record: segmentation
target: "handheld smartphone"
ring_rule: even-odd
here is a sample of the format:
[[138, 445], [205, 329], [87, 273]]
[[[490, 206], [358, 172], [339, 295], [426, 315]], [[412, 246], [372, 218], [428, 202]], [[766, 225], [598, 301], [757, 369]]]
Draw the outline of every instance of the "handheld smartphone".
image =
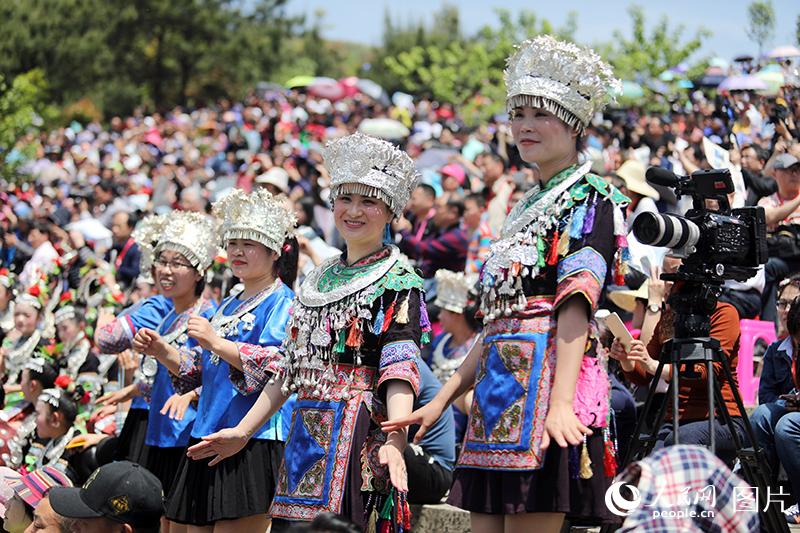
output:
[[605, 319], [605, 324], [612, 333], [619, 341], [625, 347], [626, 351], [630, 350], [632, 341], [634, 340], [632, 336], [616, 312], [608, 315]]

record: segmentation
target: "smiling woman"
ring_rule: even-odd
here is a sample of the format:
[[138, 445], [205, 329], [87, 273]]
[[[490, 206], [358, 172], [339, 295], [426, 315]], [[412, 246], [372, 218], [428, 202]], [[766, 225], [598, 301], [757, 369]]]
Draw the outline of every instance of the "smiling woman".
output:
[[602, 109], [609, 96], [609, 87], [616, 85], [609, 66], [594, 52], [545, 36], [522, 43], [508, 61], [506, 73], [507, 107], [512, 117], [512, 132], [524, 161], [538, 164], [542, 185], [526, 193], [509, 213], [482, 269], [480, 303], [484, 321], [483, 335], [433, 401], [405, 418], [384, 423], [387, 432], [413, 423], [421, 423], [418, 440], [452, 401], [474, 386], [469, 421], [448, 502], [471, 512], [471, 528], [474, 533], [501, 531], [559, 532], [565, 515], [574, 518], [614, 520], [604, 504], [604, 493], [615, 473], [613, 445], [608, 426], [609, 385], [605, 362], [597, 348], [596, 326], [592, 320], [607, 278], [621, 276], [621, 264], [625, 251], [623, 210], [628, 198], [589, 171], [590, 163], [578, 164], [578, 141], [593, 115]]
[[325, 163], [330, 175], [335, 222], [348, 247], [342, 257], [329, 259], [307, 276], [296, 299], [276, 377], [269, 381], [256, 404], [236, 427], [216, 432], [188, 451], [195, 458], [215, 457], [212, 464], [238, 453], [257, 429], [279, 409], [289, 394], [298, 393], [277, 490], [270, 512], [274, 531], [283, 531], [293, 522], [310, 521], [322, 511], [332, 511], [364, 526], [371, 510], [396, 508], [390, 515], [402, 525], [409, 512], [406, 500], [408, 483], [403, 453], [406, 443], [405, 429], [383, 434], [378, 423], [388, 417], [402, 417], [410, 412], [421, 380], [416, 360], [431, 331], [421, 291], [422, 281], [393, 245], [383, 245], [384, 230], [393, 217], [400, 215], [419, 177], [410, 158], [388, 143], [358, 133], [332, 142], [325, 150]]

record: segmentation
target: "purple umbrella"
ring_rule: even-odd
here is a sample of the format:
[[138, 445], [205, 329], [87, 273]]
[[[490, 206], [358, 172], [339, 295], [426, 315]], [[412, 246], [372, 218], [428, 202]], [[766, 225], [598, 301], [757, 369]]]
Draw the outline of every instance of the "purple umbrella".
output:
[[718, 88], [719, 90], [738, 91], [758, 91], [767, 89], [766, 83], [762, 80], [754, 76], [748, 75], [742, 75], [738, 76], [731, 76], [722, 81]]

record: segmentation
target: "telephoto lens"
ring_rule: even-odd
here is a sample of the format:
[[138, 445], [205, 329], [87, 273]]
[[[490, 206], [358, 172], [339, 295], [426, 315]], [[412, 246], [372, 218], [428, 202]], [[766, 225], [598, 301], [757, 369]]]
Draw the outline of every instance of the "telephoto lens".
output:
[[700, 229], [695, 223], [681, 216], [648, 212], [644, 212], [637, 216], [633, 224], [633, 232], [637, 240], [643, 244], [662, 247], [668, 247], [674, 250], [687, 250], [690, 254], [700, 238]]

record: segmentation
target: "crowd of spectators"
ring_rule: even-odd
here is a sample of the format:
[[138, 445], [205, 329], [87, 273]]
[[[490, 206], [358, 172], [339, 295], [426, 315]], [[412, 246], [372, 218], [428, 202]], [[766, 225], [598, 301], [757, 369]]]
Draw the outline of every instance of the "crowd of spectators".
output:
[[[103, 460], [97, 439], [81, 439], [81, 433], [113, 435], [119, 430], [115, 409], [102, 409], [102, 398], [135, 374], [136, 361], [102, 355], [93, 345], [81, 365], [68, 362], [74, 336], [57, 310], [73, 304], [75, 328], [88, 342], [116, 311], [152, 294], [152, 285], [140, 268], [141, 253], [132, 235], [143, 216], [181, 210], [209, 213], [210, 204], [231, 190], [264, 187], [293, 205], [298, 221], [301, 277], [342, 247], [329, 211], [329, 177], [320, 155], [326, 141], [360, 129], [365, 118], [401, 122], [411, 133], [395, 140], [414, 158], [423, 176], [402, 218], [393, 221], [390, 237], [423, 273], [428, 300], [435, 303], [439, 270], [477, 274], [509, 210], [537, 185], [537, 170], [521, 162], [503, 115], [476, 127], [465, 125], [454, 108], [424, 98], [390, 105], [359, 95], [332, 102], [295, 90], [262, 92], [238, 102], [226, 100], [204, 107], [112, 118], [108, 124], [77, 124], [19, 140], [36, 146], [36, 155], [20, 167], [22, 179], [0, 182], [0, 359], [5, 377], [3, 423], [17, 433], [33, 413], [37, 413], [25, 450], [1, 449], [4, 464], [32, 471], [52, 465], [69, 475], [65, 483], [82, 484]], [[699, 90], [667, 112], [647, 112], [640, 108], [613, 109], [594, 119], [583, 140], [583, 154], [594, 172], [629, 196], [627, 226], [642, 212], [683, 213], [690, 205], [668, 188], [647, 183], [644, 173], [652, 165], [683, 175], [704, 169], [728, 167], [737, 190], [730, 199], [733, 207], [764, 206], [768, 229], [769, 260], [750, 281], [726, 283], [711, 324], [735, 370], [740, 319], [775, 321], [780, 340], [766, 350], [759, 407], [751, 420], [777, 474], [781, 463], [791, 481], [800, 479], [796, 458], [800, 445], [798, 406], [780, 397], [798, 390], [797, 348], [800, 337], [800, 281], [800, 90], [785, 86], [776, 96], [744, 92], [712, 96]], [[658, 281], [659, 268], [674, 268], [665, 251], [640, 244], [631, 232], [628, 237], [631, 257], [625, 284], [612, 286], [605, 306], [619, 312], [639, 337], [639, 346], [627, 354], [610, 342], [606, 346], [621, 364], [613, 378], [618, 436], [629, 434], [636, 415], [635, 384], [648, 384], [661, 345], [669, 338], [666, 301], [670, 289]], [[709, 416], [698, 404], [701, 384], [681, 392], [687, 404], [680, 414], [698, 423]], [[472, 315], [463, 325], [444, 310], [442, 322], [466, 342], [479, 328]], [[438, 441], [427, 451], [451, 470], [457, 443]], [[219, 267], [207, 289], [217, 301], [233, 283], [230, 273]], [[64, 505], [54, 493], [49, 507], [30, 516], [34, 522]], [[61, 387], [65, 396], [42, 403], [41, 394]], [[54, 443], [64, 443], [59, 453], [30, 454], [32, 445], [53, 453]], [[680, 439], [703, 443], [703, 435], [688, 434]], [[50, 355], [38, 368], [27, 360]], [[89, 459], [74, 450], [94, 449]], [[731, 445], [723, 459], [733, 464]]]

